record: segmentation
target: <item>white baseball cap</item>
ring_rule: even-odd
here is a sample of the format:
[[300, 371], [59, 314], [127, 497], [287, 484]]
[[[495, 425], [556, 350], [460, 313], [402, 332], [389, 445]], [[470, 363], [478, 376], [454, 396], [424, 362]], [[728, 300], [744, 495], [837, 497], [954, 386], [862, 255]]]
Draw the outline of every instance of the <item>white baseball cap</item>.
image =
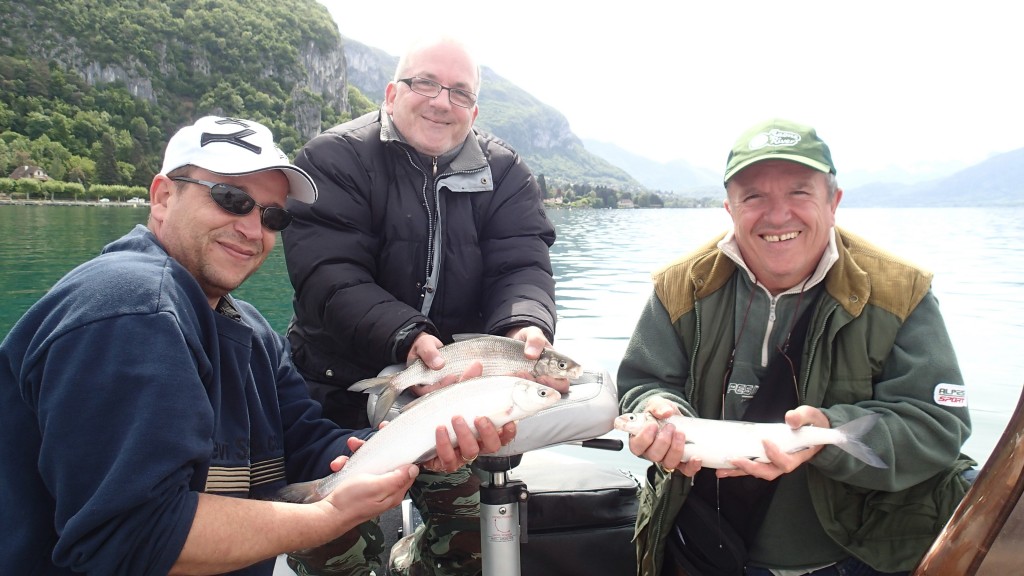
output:
[[161, 175], [190, 164], [217, 174], [234, 176], [250, 174], [270, 170], [281, 170], [289, 180], [289, 196], [306, 203], [313, 203], [317, 197], [316, 185], [307, 173], [290, 162], [287, 156], [275, 145], [272, 133], [267, 127], [255, 121], [213, 116], [206, 116], [179, 130], [169, 141], [165, 152]]

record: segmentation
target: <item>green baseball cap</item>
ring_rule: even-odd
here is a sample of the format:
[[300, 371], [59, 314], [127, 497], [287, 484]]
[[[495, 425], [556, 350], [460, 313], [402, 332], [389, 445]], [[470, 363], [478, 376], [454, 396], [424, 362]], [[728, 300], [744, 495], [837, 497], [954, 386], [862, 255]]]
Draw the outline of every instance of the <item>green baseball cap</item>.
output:
[[811, 127], [783, 119], [772, 119], [750, 128], [737, 140], [729, 154], [724, 179], [725, 184], [737, 173], [748, 166], [760, 161], [774, 159], [793, 161], [823, 172], [837, 174], [828, 145], [818, 137], [815, 130]]

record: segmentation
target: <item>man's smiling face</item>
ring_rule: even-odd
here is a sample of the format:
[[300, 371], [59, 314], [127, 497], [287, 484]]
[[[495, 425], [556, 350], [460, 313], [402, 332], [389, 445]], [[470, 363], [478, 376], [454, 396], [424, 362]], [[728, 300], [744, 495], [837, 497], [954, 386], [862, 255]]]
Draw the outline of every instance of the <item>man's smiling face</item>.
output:
[[833, 197], [829, 197], [827, 175], [804, 165], [784, 160], [765, 160], [751, 165], [736, 174], [727, 184], [726, 208], [733, 220], [735, 237], [744, 260], [759, 281], [775, 295], [800, 283], [813, 272], [828, 245], [830, 232], [835, 222], [835, 212], [843, 192], [837, 189]]
[[[469, 133], [478, 112], [478, 107], [465, 108], [451, 104], [447, 89], [433, 98], [414, 93], [406, 83], [392, 81], [386, 89], [385, 110], [392, 118], [395, 125], [406, 141], [421, 153], [431, 156], [439, 156], [461, 144]], [[457, 88], [476, 93], [479, 83], [476, 64], [461, 46], [453, 43], [442, 42], [421, 49], [409, 55], [400, 76], [427, 78], [448, 87]]]

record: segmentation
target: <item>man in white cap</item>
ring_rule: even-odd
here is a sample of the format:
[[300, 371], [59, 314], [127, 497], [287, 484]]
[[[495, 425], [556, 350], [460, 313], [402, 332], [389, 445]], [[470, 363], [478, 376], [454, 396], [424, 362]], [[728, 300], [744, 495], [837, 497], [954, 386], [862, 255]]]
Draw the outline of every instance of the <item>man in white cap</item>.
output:
[[[31, 573], [156, 574], [272, 574], [276, 555], [327, 542], [400, 503], [419, 470], [409, 464], [386, 474], [353, 476], [320, 502], [301, 504], [271, 501], [285, 483], [318, 479], [337, 469], [370, 431], [345, 430], [323, 418], [291, 362], [288, 346], [254, 308], [230, 295], [266, 258], [291, 216], [283, 207], [288, 197], [312, 203], [318, 194], [312, 180], [275, 146], [271, 132], [258, 122], [210, 116], [178, 131], [169, 141], [162, 169], [152, 180], [150, 220], [104, 248], [102, 254], [71, 271], [26, 313], [0, 345], [0, 435], [0, 525], [10, 528], [0, 542], [2, 564]], [[456, 450], [446, 438], [438, 441], [438, 457], [427, 466], [455, 470], [464, 456], [497, 450], [504, 437], [486, 421], [476, 423], [482, 433], [479, 444], [464, 421], [454, 422], [461, 448]]]

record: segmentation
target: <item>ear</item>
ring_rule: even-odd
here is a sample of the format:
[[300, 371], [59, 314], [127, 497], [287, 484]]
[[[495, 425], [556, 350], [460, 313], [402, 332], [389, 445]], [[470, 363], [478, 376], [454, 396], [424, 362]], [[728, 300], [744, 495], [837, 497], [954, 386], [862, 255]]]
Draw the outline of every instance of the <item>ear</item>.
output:
[[158, 222], [163, 222], [166, 216], [170, 197], [176, 192], [176, 184], [165, 175], [159, 174], [153, 178], [150, 188], [150, 214], [152, 219]]
[[385, 112], [390, 115], [393, 113], [393, 109], [394, 101], [396, 97], [398, 88], [396, 81], [390, 81], [386, 87], [385, 92]]

